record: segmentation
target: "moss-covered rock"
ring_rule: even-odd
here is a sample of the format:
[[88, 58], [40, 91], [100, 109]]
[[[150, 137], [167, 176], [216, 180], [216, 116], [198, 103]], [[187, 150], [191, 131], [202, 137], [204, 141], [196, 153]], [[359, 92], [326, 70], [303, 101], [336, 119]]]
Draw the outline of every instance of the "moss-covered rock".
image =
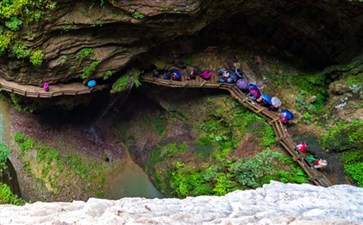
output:
[[326, 133], [323, 138], [323, 144], [325, 148], [334, 151], [342, 151], [356, 149], [363, 149], [363, 120], [355, 120], [351, 123], [345, 123], [339, 122], [334, 126], [328, 129]]

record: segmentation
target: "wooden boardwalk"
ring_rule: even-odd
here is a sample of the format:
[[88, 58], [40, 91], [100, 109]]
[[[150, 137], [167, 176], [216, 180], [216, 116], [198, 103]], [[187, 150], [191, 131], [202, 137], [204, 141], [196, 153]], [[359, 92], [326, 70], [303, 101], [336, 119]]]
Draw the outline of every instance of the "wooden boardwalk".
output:
[[321, 172], [316, 169], [312, 168], [310, 164], [306, 160], [306, 156], [303, 154], [298, 154], [295, 150], [296, 143], [293, 141], [286, 128], [280, 120], [279, 117], [279, 113], [270, 111], [265, 107], [263, 107], [247, 97], [245, 93], [244, 93], [233, 84], [219, 83], [217, 82], [218, 76], [212, 76], [211, 80], [207, 81], [202, 79], [198, 76], [195, 80], [187, 80], [183, 77], [182, 81], [165, 80], [160, 78], [153, 78], [150, 74], [146, 74], [139, 79], [143, 82], [151, 83], [157, 85], [166, 86], [174, 88], [206, 88], [221, 89], [229, 91], [232, 97], [238, 101], [245, 107], [256, 113], [267, 121], [273, 129], [275, 133], [276, 139], [282, 146], [307, 174], [312, 182], [317, 185], [326, 187], [332, 185], [325, 175]]
[[41, 87], [34, 86], [30, 85], [22, 85], [15, 82], [8, 81], [0, 77], [0, 90], [8, 92], [13, 93], [27, 97], [36, 98], [50, 98], [58, 96], [73, 96], [85, 94], [88, 94], [95, 91], [104, 89], [107, 86], [103, 85], [98, 85], [91, 89], [81, 83], [60, 84], [56, 85], [50, 85], [48, 93]]

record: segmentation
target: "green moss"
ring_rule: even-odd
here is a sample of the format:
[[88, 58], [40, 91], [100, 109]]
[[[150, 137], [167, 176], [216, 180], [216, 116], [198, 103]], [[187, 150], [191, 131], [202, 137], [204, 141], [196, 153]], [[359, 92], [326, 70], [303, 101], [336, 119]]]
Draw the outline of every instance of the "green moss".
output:
[[[179, 197], [194, 196], [206, 194], [211, 194], [213, 190], [211, 185], [206, 182], [203, 178], [203, 176], [201, 168], [195, 168], [187, 166], [184, 164], [179, 162], [175, 162], [171, 169], [170, 186], [172, 191], [171, 193]], [[224, 190], [228, 186], [222, 186]]]
[[124, 75], [120, 77], [113, 85], [111, 91], [111, 93], [115, 93], [123, 91], [129, 88], [131, 82], [130, 81], [130, 77], [128, 75]]
[[198, 132], [198, 136], [197, 143], [209, 144], [213, 145], [216, 151], [213, 154], [214, 157], [222, 159], [226, 157], [229, 152], [237, 147], [237, 145], [240, 141], [247, 133], [251, 133], [257, 136], [261, 137], [262, 141], [260, 142], [262, 147], [267, 147], [276, 142], [273, 130], [265, 121], [254, 113], [243, 107], [236, 101], [232, 100], [229, 98], [224, 98], [224, 103], [220, 104], [213, 101], [209, 103], [210, 113], [208, 117], [197, 126]]
[[0, 35], [0, 55], [3, 55], [10, 45], [10, 44], [14, 38], [16, 36], [12, 33], [14, 32], [7, 31], [5, 32], [1, 32]]
[[10, 152], [7, 145], [4, 143], [0, 143], [0, 174], [4, 174], [2, 173], [7, 170], [7, 161], [8, 157], [10, 154]]
[[158, 116], [154, 121], [153, 119], [154, 125], [154, 126], [157, 130], [160, 136], [161, 136], [165, 133], [167, 122], [167, 120], [165, 116], [162, 115]]
[[342, 122], [336, 123], [333, 127], [329, 128], [325, 134], [322, 139], [322, 143], [325, 148], [334, 151], [342, 151], [361, 148], [363, 145], [363, 120], [357, 119], [350, 123]]
[[11, 50], [14, 55], [19, 59], [23, 59], [30, 56], [31, 52], [31, 50], [27, 49], [25, 45], [23, 45], [25, 44], [19, 41], [18, 41], [13, 45]]
[[[284, 182], [293, 182], [300, 183], [309, 182], [303, 171], [295, 166], [292, 160], [280, 153], [267, 150], [258, 154], [254, 157], [250, 159], [241, 159], [237, 161], [227, 160], [222, 162], [206, 163], [199, 165], [192, 161], [182, 162], [177, 160], [175, 155], [180, 155], [181, 153], [170, 155], [166, 158], [162, 158], [164, 162], [168, 158], [174, 157], [174, 160], [168, 160], [167, 167], [162, 169], [160, 159], [157, 159], [158, 163], [155, 164], [157, 185], [161, 188], [162, 191], [177, 197], [195, 196], [202, 195], [224, 195], [237, 189], [246, 189], [259, 187], [268, 182], [272, 179]], [[159, 150], [153, 153], [156, 155], [160, 153], [160, 147]]]
[[24, 103], [24, 98], [26, 98], [19, 95], [11, 93], [10, 96], [12, 105], [13, 104], [15, 108], [15, 109], [21, 112], [25, 112], [32, 113], [34, 111], [35, 107], [34, 105], [30, 104]]
[[139, 74], [138, 72], [134, 72], [130, 74], [122, 75], [112, 86], [111, 93], [115, 93], [124, 91], [134, 86], [138, 87], [142, 84], [141, 83], [139, 80]]
[[[189, 145], [185, 145], [186, 149], [177, 147], [180, 145], [174, 143], [170, 143], [158, 146], [152, 150], [151, 160], [147, 162], [146, 171], [150, 174], [152, 174], [158, 188], [167, 195], [175, 197], [180, 197], [204, 195], [223, 195], [233, 190], [259, 187], [263, 184], [268, 182], [272, 179], [284, 182], [294, 182], [301, 183], [309, 181], [303, 171], [295, 166], [294, 162], [286, 156], [280, 153], [268, 150], [261, 153], [250, 159], [244, 159], [238, 160], [231, 158], [229, 153], [236, 148], [241, 139], [248, 133], [261, 137], [261, 146], [268, 146], [276, 142], [272, 128], [262, 119], [246, 109], [240, 106], [240, 104], [228, 97], [218, 98], [218, 101], [213, 97], [205, 104], [209, 106], [206, 109], [209, 114], [200, 124], [195, 127], [198, 136], [195, 144]], [[202, 148], [208, 145], [207, 153], [202, 154], [195, 148]]]
[[352, 75], [348, 76], [347, 81], [347, 85], [350, 87], [354, 85], [358, 85], [362, 87], [363, 87], [363, 73], [358, 73], [360, 74]]
[[132, 18], [140, 20], [144, 18], [145, 16], [141, 13], [137, 11], [136, 11], [132, 14]]
[[[23, 25], [38, 22], [42, 19], [48, 10], [54, 10], [56, 3], [51, 1], [45, 0], [39, 0], [35, 1], [29, 0], [14, 0], [10, 1], [6, 0], [0, 2], [0, 27], [3, 27], [7, 30], [0, 32], [0, 55], [3, 55], [6, 51], [12, 44], [14, 40], [16, 45], [16, 41], [19, 41], [20, 32], [30, 32], [28, 31], [23, 31]], [[38, 66], [42, 64], [43, 57], [43, 53], [40, 54], [40, 50], [32, 52], [30, 60], [33, 65]], [[24, 54], [15, 54], [20, 59], [24, 58]], [[17, 49], [19, 50], [18, 46], [14, 46], [11, 50]], [[26, 27], [30, 29], [29, 26]]]
[[16, 195], [12, 193], [11, 189], [5, 184], [0, 182], [0, 204], [10, 204], [19, 205], [23, 205], [26, 203]]
[[[292, 164], [292, 160], [286, 156], [278, 152], [274, 152], [270, 150], [266, 150], [258, 154], [250, 160], [241, 159], [239, 160], [231, 166], [230, 171], [236, 179], [239, 184], [246, 188], [256, 188], [267, 182], [272, 179], [281, 181], [286, 182], [307, 182], [308, 180], [302, 170], [297, 169], [297, 167]], [[287, 170], [281, 170], [283, 165], [290, 165], [290, 169], [286, 171]]]
[[[21, 133], [17, 132], [14, 136], [14, 140], [18, 145], [24, 165], [24, 169], [35, 176], [38, 179], [50, 190], [55, 193], [64, 187], [61, 185], [65, 185], [65, 180], [72, 180], [76, 177], [85, 183], [89, 183], [85, 189], [90, 189], [95, 188], [90, 185], [92, 182], [99, 190], [102, 186], [104, 181], [104, 174], [103, 176], [104, 167], [102, 164], [94, 162], [89, 162], [78, 155], [72, 154], [64, 154], [62, 155], [53, 148], [47, 145], [35, 141]], [[35, 160], [27, 153], [31, 150], [36, 152], [36, 156]]]
[[91, 78], [91, 77], [97, 68], [100, 63], [99, 61], [92, 61], [92, 62], [87, 65], [87, 66], [83, 68], [81, 76], [80, 76], [83, 80]]
[[340, 64], [332, 65], [326, 68], [318, 74], [325, 76], [326, 75], [327, 75], [338, 72], [343, 73], [350, 72], [348, 71], [354, 70], [358, 70], [362, 71], [363, 67], [363, 55], [357, 57], [350, 62], [346, 64]]
[[345, 152], [342, 158], [342, 161], [344, 165], [344, 170], [348, 176], [349, 175], [352, 179], [352, 180], [358, 184], [358, 186], [363, 187], [363, 149], [359, 149], [357, 150], [356, 150]]
[[112, 70], [108, 70], [104, 72], [103, 79], [106, 80], [112, 76], [114, 72]]
[[6, 27], [10, 29], [12, 31], [18, 31], [20, 28], [23, 22], [17, 18], [16, 17], [12, 17], [10, 20], [5, 22]]
[[77, 54], [76, 58], [79, 62], [83, 62], [82, 61], [89, 58], [91, 54], [92, 55], [94, 52], [94, 50], [90, 48], [84, 48]]

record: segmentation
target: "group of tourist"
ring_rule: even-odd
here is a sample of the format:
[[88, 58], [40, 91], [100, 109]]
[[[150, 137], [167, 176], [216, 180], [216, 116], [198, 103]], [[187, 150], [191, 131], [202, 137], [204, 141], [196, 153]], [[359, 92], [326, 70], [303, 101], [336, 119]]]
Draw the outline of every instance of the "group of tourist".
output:
[[[248, 93], [248, 96], [255, 101], [273, 111], [277, 111], [280, 107], [282, 103], [279, 98], [275, 96], [271, 98], [269, 95], [261, 93], [260, 89], [254, 84], [249, 84], [244, 77], [243, 71], [238, 68], [234, 68], [234, 69], [230, 71], [224, 68], [217, 68], [218, 78], [218, 82], [231, 84], [235, 83], [237, 87], [243, 91], [243, 92]], [[177, 81], [181, 81], [183, 77], [178, 69], [162, 70], [152, 69], [152, 76], [157, 78], [161, 77], [163, 79], [167, 80], [171, 79]], [[186, 78], [186, 80], [192, 80], [199, 76], [205, 80], [210, 80], [212, 76], [212, 71], [207, 69], [208, 70], [201, 70], [197, 68], [191, 68], [189, 73]], [[283, 123], [287, 124], [289, 120], [294, 119], [293, 113], [288, 110], [285, 109], [281, 110], [280, 118]]]

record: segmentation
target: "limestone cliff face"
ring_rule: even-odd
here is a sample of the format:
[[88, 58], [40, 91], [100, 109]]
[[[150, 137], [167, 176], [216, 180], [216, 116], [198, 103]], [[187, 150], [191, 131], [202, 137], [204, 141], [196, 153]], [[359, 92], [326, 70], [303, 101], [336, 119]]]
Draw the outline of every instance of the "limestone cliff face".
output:
[[86, 202], [76, 201], [69, 203], [56, 202], [52, 203], [43, 203], [39, 202], [22, 206], [0, 205], [0, 220], [2, 225], [19, 224], [100, 224], [105, 225], [110, 224], [290, 224], [294, 225], [319, 224], [342, 224], [363, 224], [363, 214], [362, 210], [363, 200], [363, 189], [347, 185], [340, 185], [324, 188], [310, 185], [284, 184], [272, 181], [270, 184], [256, 190], [236, 191], [221, 197], [200, 196], [183, 199], [158, 199], [126, 198], [115, 201], [111, 200], [90, 199]]
[[[350, 59], [362, 50], [363, 30], [363, 9], [362, 4], [355, 1], [336, 0], [332, 1], [321, 0], [317, 1], [279, 0], [270, 1], [264, 0], [225, 0], [221, 1], [183, 0], [176, 0], [156, 1], [152, 0], [114, 1], [83, 1], [59, 0], [54, 10], [50, 11], [39, 23], [24, 26], [22, 30], [18, 32], [21, 39], [29, 49], [41, 49], [44, 53], [44, 61], [41, 67], [35, 67], [23, 60], [19, 60], [9, 52], [0, 58], [0, 76], [10, 80], [15, 80], [21, 83], [39, 84], [43, 79], [52, 83], [65, 82], [78, 78], [84, 73], [85, 68], [89, 68], [92, 77], [101, 77], [108, 73], [114, 72], [124, 68], [142, 54], [148, 52], [152, 49], [163, 49], [163, 43], [184, 35], [195, 35], [206, 26], [213, 30], [213, 26], [231, 26], [231, 30], [238, 30], [245, 34], [273, 43], [277, 46], [317, 63], [323, 63], [339, 62]], [[84, 49], [90, 49], [87, 55], [82, 55]], [[210, 37], [218, 34], [211, 32]]]

